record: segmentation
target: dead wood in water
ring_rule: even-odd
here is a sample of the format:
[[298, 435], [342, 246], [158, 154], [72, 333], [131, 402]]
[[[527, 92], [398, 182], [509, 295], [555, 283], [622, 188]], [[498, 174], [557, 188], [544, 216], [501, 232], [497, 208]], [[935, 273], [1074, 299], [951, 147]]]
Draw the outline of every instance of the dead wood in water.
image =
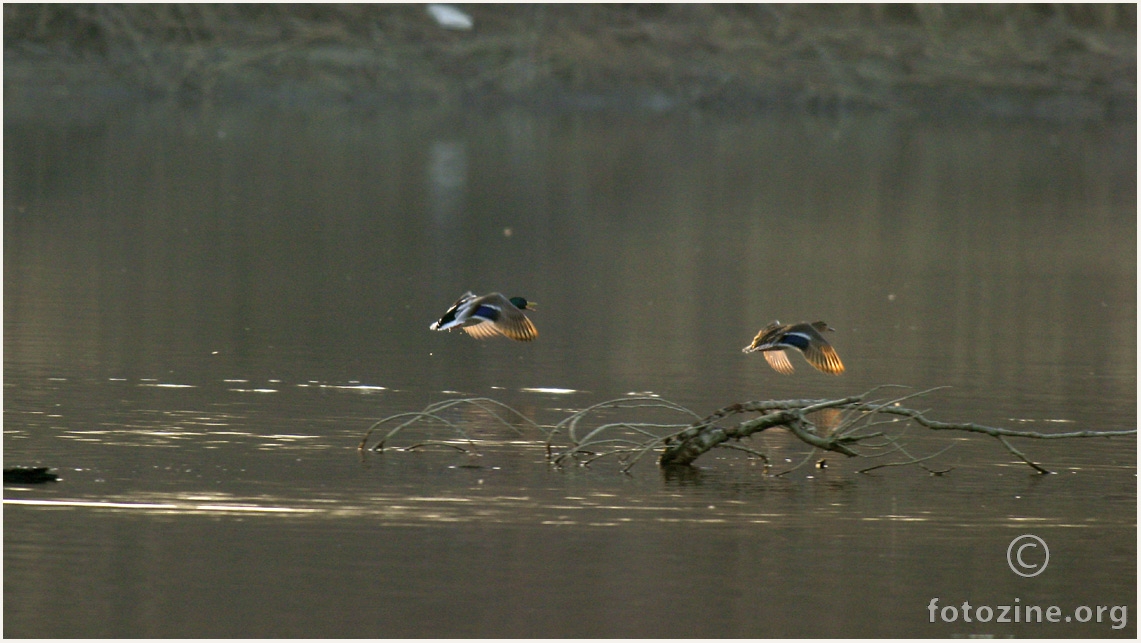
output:
[[[878, 458], [894, 456], [891, 460], [860, 469], [862, 473], [885, 467], [916, 465], [936, 475], [950, 470], [933, 470], [925, 464], [951, 447], [922, 457], [912, 454], [902, 440], [909, 428], [916, 426], [936, 431], [954, 431], [987, 435], [997, 440], [1007, 451], [1040, 474], [1052, 473], [1013, 445], [1011, 439], [1061, 439], [1136, 435], [1136, 430], [1049, 433], [1014, 430], [968, 422], [960, 423], [931, 420], [924, 411], [902, 406], [904, 402], [927, 395], [938, 388], [885, 398], [871, 398], [878, 390], [903, 387], [881, 386], [860, 395], [827, 400], [777, 400], [734, 403], [704, 417], [685, 407], [658, 397], [642, 396], [613, 399], [579, 410], [552, 426], [542, 426], [506, 404], [487, 398], [462, 398], [433, 403], [421, 411], [392, 415], [371, 425], [358, 447], [363, 451], [383, 451], [386, 444], [402, 430], [420, 421], [445, 426], [470, 445], [476, 444], [460, 425], [440, 415], [443, 411], [463, 405], [474, 406], [502, 424], [518, 431], [520, 422], [544, 435], [549, 463], [560, 466], [573, 462], [585, 465], [604, 457], [618, 458], [625, 472], [650, 453], [657, 453], [660, 467], [692, 465], [701, 455], [718, 448], [743, 451], [769, 465], [768, 455], [740, 443], [743, 439], [772, 428], [782, 427], [814, 450], [800, 465], [774, 475], [783, 475], [808, 462], [817, 450], [833, 452], [849, 457]], [[366, 445], [377, 427], [401, 421], [370, 448]], [[596, 419], [633, 410], [643, 417], [607, 421]], [[404, 450], [432, 444], [468, 450], [449, 442], [425, 441]], [[569, 443], [559, 446], [555, 440], [561, 436]]]
[[[500, 423], [515, 430], [519, 429], [507, 419], [500, 415], [498, 411], [506, 411], [513, 417], [542, 431], [541, 427], [521, 413], [507, 405], [490, 398], [459, 398], [433, 403], [421, 411], [402, 413], [387, 417], [376, 422], [369, 427], [358, 446], [359, 450], [364, 451], [372, 434], [383, 425], [393, 423], [397, 420], [403, 420], [382, 437], [380, 441], [366, 450], [379, 452], [383, 451], [388, 441], [405, 428], [418, 422], [439, 423], [454, 430], [463, 440], [474, 447], [474, 440], [468, 436], [461, 426], [446, 419], [441, 413], [454, 407], [471, 406], [482, 410]], [[403, 450], [413, 450], [429, 444], [437, 444], [467, 451], [463, 448], [451, 443], [435, 441], [426, 441], [407, 447]]]
[[[862, 395], [832, 400], [796, 400], [740, 403], [725, 407], [666, 440], [666, 446], [659, 461], [662, 466], [691, 464], [700, 455], [731, 440], [738, 440], [773, 427], [784, 427], [802, 441], [818, 449], [840, 453], [849, 457], [877, 457], [899, 452], [907, 459], [862, 470], [866, 472], [876, 468], [920, 463], [928, 459], [911, 456], [897, 436], [887, 433], [886, 428], [900, 423], [898, 417], [935, 431], [956, 431], [985, 434], [996, 439], [1012, 454], [1039, 473], [1051, 473], [1012, 445], [1008, 438], [1057, 439], [1135, 435], [1137, 430], [1048, 433], [1014, 430], [971, 423], [954, 423], [931, 420], [921, 411], [901, 406], [907, 399], [919, 397], [939, 389], [931, 389], [888, 400], [867, 400], [874, 390]], [[809, 418], [809, 414], [829, 409], [841, 412], [834, 424], [822, 426]], [[719, 421], [744, 413], [762, 414], [728, 427], [718, 426]]]

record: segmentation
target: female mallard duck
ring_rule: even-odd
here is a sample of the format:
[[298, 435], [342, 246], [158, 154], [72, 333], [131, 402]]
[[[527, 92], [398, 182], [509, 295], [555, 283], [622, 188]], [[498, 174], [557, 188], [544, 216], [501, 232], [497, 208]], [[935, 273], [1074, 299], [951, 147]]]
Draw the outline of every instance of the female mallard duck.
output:
[[820, 333], [834, 330], [822, 321], [782, 325], [779, 321], [775, 321], [759, 331], [750, 345], [741, 350], [746, 353], [761, 351], [772, 368], [782, 374], [791, 374], [794, 370], [783, 349], [794, 348], [800, 350], [811, 365], [824, 373], [839, 375], [844, 372], [844, 367], [835, 350]]
[[539, 332], [522, 310], [534, 310], [535, 302], [529, 302], [521, 297], [513, 297], [509, 299], [497, 292], [482, 296], [478, 296], [469, 291], [460, 297], [450, 309], [436, 322], [430, 325], [431, 330], [449, 330], [459, 326], [470, 335], [478, 339], [484, 339], [501, 334], [509, 338], [520, 341], [530, 341], [537, 338]]

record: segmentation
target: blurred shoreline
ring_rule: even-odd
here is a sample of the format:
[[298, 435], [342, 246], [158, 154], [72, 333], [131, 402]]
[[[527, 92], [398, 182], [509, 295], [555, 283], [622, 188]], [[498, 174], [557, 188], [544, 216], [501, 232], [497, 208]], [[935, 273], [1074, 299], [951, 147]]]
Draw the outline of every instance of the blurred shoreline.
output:
[[1136, 5], [1048, 4], [1044, 5], [449, 5], [471, 22], [443, 23], [423, 5], [79, 5], [5, 4], [5, 115], [97, 110], [137, 101], [173, 100], [192, 105], [266, 104], [302, 107], [334, 105], [376, 109], [524, 106], [537, 109], [628, 110], [794, 111], [819, 114], [883, 111], [923, 117], [1025, 118], [1062, 122], [1122, 121], [1136, 118]]

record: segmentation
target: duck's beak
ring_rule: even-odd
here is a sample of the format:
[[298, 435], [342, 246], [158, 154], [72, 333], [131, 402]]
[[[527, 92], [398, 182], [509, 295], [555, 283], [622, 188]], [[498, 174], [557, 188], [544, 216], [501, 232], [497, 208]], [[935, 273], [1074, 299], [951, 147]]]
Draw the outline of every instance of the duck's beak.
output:
[[537, 302], [532, 301], [528, 301], [527, 304], [527, 309], [531, 310], [535, 310], [537, 307]]

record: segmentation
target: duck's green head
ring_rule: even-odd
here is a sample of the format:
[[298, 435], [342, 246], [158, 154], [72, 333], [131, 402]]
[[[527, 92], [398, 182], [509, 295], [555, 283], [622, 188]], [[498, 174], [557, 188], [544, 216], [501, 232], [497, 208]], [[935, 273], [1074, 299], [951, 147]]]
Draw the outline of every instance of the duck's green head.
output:
[[528, 302], [525, 298], [521, 297], [512, 297], [509, 301], [516, 307], [522, 310], [534, 310], [537, 302]]

